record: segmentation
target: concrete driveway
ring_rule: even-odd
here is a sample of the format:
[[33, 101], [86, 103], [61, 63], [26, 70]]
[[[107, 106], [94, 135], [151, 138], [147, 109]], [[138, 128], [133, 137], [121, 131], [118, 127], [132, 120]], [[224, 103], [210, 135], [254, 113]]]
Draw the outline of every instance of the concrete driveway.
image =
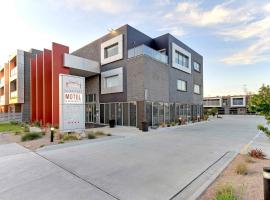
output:
[[[222, 158], [229, 152], [238, 152], [242, 147], [253, 139], [257, 132], [256, 127], [264, 119], [254, 116], [229, 116], [222, 119], [215, 119], [208, 122], [174, 128], [167, 128], [153, 131], [149, 134], [137, 135], [133, 137], [119, 138], [77, 145], [44, 149], [37, 152], [26, 152], [15, 145], [11, 155], [0, 153], [0, 199], [124, 199], [141, 200], [148, 199], [180, 199], [181, 193], [193, 180]], [[0, 145], [0, 152], [8, 146]]]

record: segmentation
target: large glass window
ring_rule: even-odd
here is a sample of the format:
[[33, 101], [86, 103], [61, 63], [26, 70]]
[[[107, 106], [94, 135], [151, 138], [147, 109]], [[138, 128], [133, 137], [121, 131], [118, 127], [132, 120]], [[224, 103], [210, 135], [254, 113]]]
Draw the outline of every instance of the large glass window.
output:
[[104, 123], [105, 121], [105, 116], [104, 113], [105, 115], [104, 108], [104, 104], [100, 104], [100, 123]]
[[114, 56], [118, 54], [118, 43], [116, 43], [112, 45], [105, 48], [104, 51], [105, 54], [104, 57], [107, 58]]
[[176, 54], [175, 59], [175, 63], [176, 63], [187, 68], [189, 68], [189, 61], [188, 63], [189, 59], [186, 55], [185, 55], [176, 50], [175, 52]]
[[137, 121], [136, 113], [137, 115], [136, 108], [136, 104], [137, 103], [133, 102], [129, 104], [130, 118], [130, 126], [136, 126], [136, 119]]
[[194, 93], [199, 94], [200, 94], [200, 85], [194, 84]]
[[119, 75], [115, 75], [113, 76], [105, 77], [106, 88], [108, 88], [115, 87], [119, 85]]
[[122, 108], [123, 104], [121, 103], [117, 103], [117, 125], [123, 125], [122, 120], [122, 115], [123, 109]]
[[194, 61], [193, 65], [194, 69], [195, 70], [199, 72], [200, 72], [200, 64], [199, 63]]
[[109, 124], [110, 114], [110, 104], [105, 104], [105, 124]]
[[147, 121], [149, 126], [152, 126], [152, 102], [146, 102], [146, 121]]
[[125, 126], [129, 126], [129, 104], [127, 103], [123, 103], [123, 125]]
[[170, 122], [176, 121], [175, 120], [175, 106], [172, 102], [170, 105]]
[[163, 123], [164, 121], [164, 107], [163, 103], [159, 103], [159, 111], [158, 109], [159, 115], [159, 124]]
[[244, 101], [243, 98], [233, 98], [233, 105], [240, 105], [240, 106], [244, 105]]
[[110, 114], [110, 119], [115, 120], [116, 120], [116, 104], [115, 103], [111, 103], [110, 106], [110, 110], [111, 116]]
[[177, 80], [177, 89], [181, 91], [187, 91], [187, 82], [182, 80]]
[[158, 115], [158, 103], [154, 102], [153, 105], [153, 120], [152, 118], [153, 122], [152, 121], [153, 125], [157, 126], [158, 124], [159, 126]]
[[170, 122], [170, 115], [169, 104], [168, 103], [164, 103], [164, 107], [165, 117], [165, 122], [168, 123]]

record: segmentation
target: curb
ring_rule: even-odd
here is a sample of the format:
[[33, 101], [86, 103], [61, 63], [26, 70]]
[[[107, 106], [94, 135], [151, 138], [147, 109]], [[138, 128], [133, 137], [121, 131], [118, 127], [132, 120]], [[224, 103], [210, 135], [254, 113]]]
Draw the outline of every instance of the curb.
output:
[[204, 192], [216, 179], [221, 173], [231, 162], [237, 155], [237, 153], [235, 152], [230, 151], [228, 152], [227, 152], [223, 155], [216, 161], [189, 183], [184, 189], [180, 190], [179, 194], [176, 195], [169, 199], [172, 200], [195, 200], [199, 198]]

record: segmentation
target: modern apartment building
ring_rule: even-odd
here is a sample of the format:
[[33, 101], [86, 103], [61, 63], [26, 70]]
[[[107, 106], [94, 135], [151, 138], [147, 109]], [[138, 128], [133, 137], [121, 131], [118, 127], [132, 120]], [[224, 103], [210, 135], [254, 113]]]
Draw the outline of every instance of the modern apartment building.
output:
[[[64, 74], [85, 77], [85, 124], [108, 124], [110, 119], [115, 119], [117, 125], [140, 127], [142, 121], [146, 121], [152, 126], [168, 122], [177, 121], [179, 117], [189, 121], [198, 119], [203, 113], [203, 57], [170, 34], [166, 34], [155, 38], [150, 37], [128, 25], [124, 25], [100, 38], [69, 54], [69, 47], [53, 42], [51, 50], [46, 49], [42, 51], [34, 50], [27, 52], [18, 51], [16, 56], [11, 58], [9, 62], [10, 84], [9, 103], [9, 111], [22, 112], [25, 120], [40, 121], [44, 124], [49, 123], [58, 124], [60, 118], [66, 117], [59, 110], [59, 75]], [[73, 116], [69, 116], [70, 123], [80, 123], [71, 121]], [[2, 77], [2, 71], [0, 71], [0, 77]]]
[[211, 97], [206, 97], [203, 99], [203, 103], [204, 109], [210, 109], [214, 107], [218, 108], [218, 113], [221, 114], [232, 114], [236, 115], [247, 114], [252, 114], [248, 111], [247, 107], [250, 96], [251, 95], [239, 95], [235, 96], [231, 96]]
[[100, 74], [86, 78], [86, 122], [95, 123], [108, 124], [110, 119], [116, 119], [117, 125], [139, 126], [141, 121], [146, 120], [150, 125], [157, 125], [161, 123], [174, 121], [181, 117], [191, 121], [202, 115], [203, 83], [203, 57], [199, 54], [170, 34], [166, 34], [155, 38], [150, 37], [128, 25], [125, 25], [119, 28], [72, 53], [74, 55], [86, 58], [100, 63]]

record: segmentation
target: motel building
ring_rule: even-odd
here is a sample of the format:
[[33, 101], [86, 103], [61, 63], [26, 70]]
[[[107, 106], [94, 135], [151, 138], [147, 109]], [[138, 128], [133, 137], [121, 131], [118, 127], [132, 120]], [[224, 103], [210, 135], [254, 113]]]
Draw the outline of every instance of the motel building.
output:
[[34, 49], [27, 51], [18, 50], [9, 58], [8, 62], [0, 66], [0, 121], [17, 120], [28, 122], [40, 121], [44, 125], [48, 124], [59, 125], [62, 130], [84, 129], [85, 125], [89, 127], [101, 124], [105, 125], [109, 124], [109, 120], [114, 119], [119, 126], [132, 126], [141, 128], [141, 121], [147, 121], [150, 127], [175, 121], [180, 117], [189, 121], [195, 121], [203, 115], [203, 57], [169, 33], [158, 37], [152, 38], [128, 25], [125, 25], [117, 29], [71, 53], [68, 46], [56, 43], [52, 43], [51, 49], [38, 50]]

